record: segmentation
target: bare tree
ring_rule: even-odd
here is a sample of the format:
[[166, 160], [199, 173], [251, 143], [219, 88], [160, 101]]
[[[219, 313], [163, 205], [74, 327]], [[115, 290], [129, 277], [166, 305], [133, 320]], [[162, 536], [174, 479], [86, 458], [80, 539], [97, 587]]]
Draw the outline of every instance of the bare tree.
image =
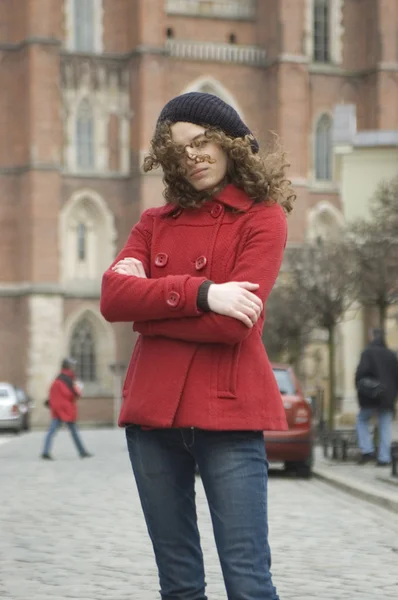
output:
[[266, 308], [266, 321], [263, 333], [263, 341], [271, 360], [285, 361], [293, 365], [298, 372], [302, 352], [309, 340], [309, 335], [313, 326], [313, 317], [308, 304], [304, 301], [299, 289], [291, 279], [287, 278], [276, 285], [268, 300]]
[[393, 178], [393, 179], [381, 182], [378, 187], [371, 201], [370, 206], [371, 219], [379, 222], [384, 225], [384, 229], [385, 235], [396, 239], [398, 235], [398, 176]]
[[381, 183], [370, 205], [370, 219], [357, 219], [350, 227], [350, 235], [358, 285], [358, 299], [364, 307], [377, 307], [379, 318], [379, 325], [384, 329], [388, 307], [398, 302], [398, 177], [391, 181]]
[[342, 233], [340, 240], [327, 240], [319, 239], [313, 242], [307, 242], [294, 252], [288, 255], [288, 268], [291, 278], [301, 297], [301, 302], [306, 303], [313, 317], [315, 326], [326, 329], [328, 333], [329, 379], [329, 404], [328, 423], [330, 431], [334, 428], [335, 410], [336, 403], [335, 394], [335, 333], [337, 324], [342, 320], [346, 312], [356, 297], [356, 279], [354, 275], [354, 268], [349, 245]]

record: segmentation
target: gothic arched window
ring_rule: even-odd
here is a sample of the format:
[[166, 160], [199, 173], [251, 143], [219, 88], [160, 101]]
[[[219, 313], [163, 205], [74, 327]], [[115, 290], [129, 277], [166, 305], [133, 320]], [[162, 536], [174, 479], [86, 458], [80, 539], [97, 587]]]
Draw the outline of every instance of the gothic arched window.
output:
[[84, 261], [86, 258], [87, 236], [87, 229], [85, 223], [80, 222], [77, 227], [77, 255], [79, 261]]
[[314, 0], [313, 13], [313, 60], [316, 62], [326, 63], [330, 61], [330, 0]]
[[95, 21], [94, 4], [93, 0], [74, 0], [73, 12], [74, 18], [74, 30], [75, 50], [79, 52], [94, 52], [95, 47], [94, 35]]
[[97, 381], [97, 370], [96, 349], [94, 329], [92, 325], [88, 319], [84, 318], [78, 322], [73, 331], [70, 342], [70, 355], [77, 361], [76, 370], [77, 378], [86, 383], [92, 383]]
[[316, 127], [315, 138], [315, 178], [318, 180], [325, 180], [329, 181], [332, 180], [332, 121], [330, 117], [325, 114], [319, 120]]

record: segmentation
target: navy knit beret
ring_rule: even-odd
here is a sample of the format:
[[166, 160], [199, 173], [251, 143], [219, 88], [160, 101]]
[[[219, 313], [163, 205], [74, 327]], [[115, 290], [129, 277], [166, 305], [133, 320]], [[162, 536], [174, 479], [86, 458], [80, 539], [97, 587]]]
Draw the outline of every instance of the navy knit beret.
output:
[[251, 143], [253, 152], [258, 152], [259, 148], [259, 144], [234, 108], [226, 103], [220, 98], [212, 94], [199, 92], [189, 92], [176, 97], [169, 101], [162, 110], [158, 119], [158, 124], [167, 121], [174, 123], [179, 121], [193, 123], [199, 125], [207, 125], [219, 128], [232, 138], [243, 137], [249, 134], [253, 139]]

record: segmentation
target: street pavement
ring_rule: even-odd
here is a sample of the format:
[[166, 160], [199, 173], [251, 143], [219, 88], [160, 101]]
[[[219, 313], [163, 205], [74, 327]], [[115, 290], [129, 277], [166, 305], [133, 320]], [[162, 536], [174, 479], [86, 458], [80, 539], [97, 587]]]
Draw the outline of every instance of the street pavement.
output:
[[345, 461], [339, 460], [325, 459], [321, 448], [316, 448], [316, 457], [314, 469], [314, 473], [323, 480], [328, 482], [334, 486], [349, 492], [354, 495], [393, 511], [396, 513], [394, 518], [398, 520], [398, 477], [392, 475], [392, 470], [391, 466], [380, 468], [375, 466], [375, 461], [362, 466], [356, 465], [357, 457], [355, 454], [348, 457]]
[[[360, 455], [358, 449], [352, 448], [348, 454], [347, 460], [333, 460], [330, 456], [331, 452], [329, 448], [329, 458], [324, 458], [322, 447], [316, 447], [315, 453], [316, 458], [314, 471], [317, 476], [337, 487], [395, 512], [398, 520], [398, 477], [392, 475], [392, 466], [380, 468], [375, 466], [375, 461], [361, 466], [356, 463]], [[394, 442], [398, 442], [398, 422], [394, 420], [392, 430], [392, 438]]]
[[[0, 459], [0, 600], [153, 600], [159, 598], [157, 576], [151, 546], [148, 539], [126, 450], [123, 430], [82, 430], [83, 439], [95, 458], [81, 460], [77, 456], [67, 431], [61, 431], [56, 438], [53, 453], [57, 460], [52, 462], [38, 460], [44, 435], [37, 431], [10, 439], [0, 436]], [[398, 595], [398, 519], [396, 514], [340, 491], [317, 479], [300, 480], [277, 471], [271, 474], [269, 487], [270, 539], [273, 556], [273, 578], [282, 600], [335, 600], [348, 598], [353, 600], [396, 599]], [[203, 489], [198, 477], [197, 493], [199, 520], [206, 563], [208, 600], [226, 600]]]

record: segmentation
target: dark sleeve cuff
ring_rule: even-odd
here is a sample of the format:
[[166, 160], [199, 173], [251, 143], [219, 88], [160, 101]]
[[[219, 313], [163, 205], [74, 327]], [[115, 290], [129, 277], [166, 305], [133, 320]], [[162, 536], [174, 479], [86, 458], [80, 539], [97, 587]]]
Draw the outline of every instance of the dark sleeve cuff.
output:
[[210, 280], [207, 280], [201, 284], [198, 291], [197, 300], [197, 305], [198, 309], [204, 312], [209, 312], [210, 308], [208, 302], [208, 292], [209, 288], [214, 282]]

